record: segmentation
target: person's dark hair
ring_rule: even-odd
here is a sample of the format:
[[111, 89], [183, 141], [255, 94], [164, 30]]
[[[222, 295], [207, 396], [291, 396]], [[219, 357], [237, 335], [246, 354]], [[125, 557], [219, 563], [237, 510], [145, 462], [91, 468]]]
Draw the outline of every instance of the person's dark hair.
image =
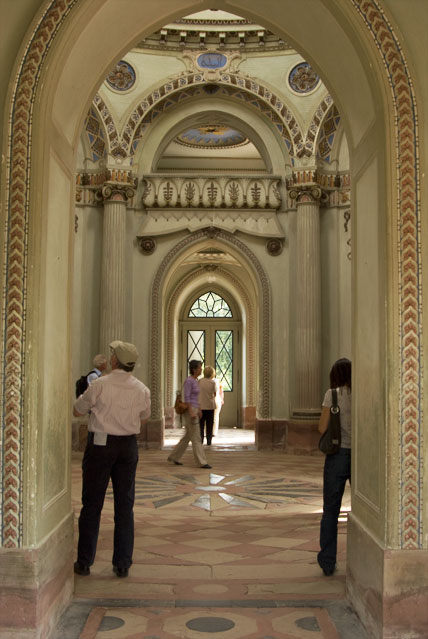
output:
[[128, 365], [122, 364], [122, 363], [118, 361], [118, 368], [127, 372], [131, 372], [134, 370], [135, 364]]
[[346, 386], [351, 390], [351, 361], [346, 358], [341, 358], [334, 363], [330, 372], [330, 388], [336, 388]]
[[191, 360], [189, 363], [189, 371], [190, 375], [193, 375], [194, 371], [198, 368], [199, 365], [202, 365], [202, 362], [198, 360]]

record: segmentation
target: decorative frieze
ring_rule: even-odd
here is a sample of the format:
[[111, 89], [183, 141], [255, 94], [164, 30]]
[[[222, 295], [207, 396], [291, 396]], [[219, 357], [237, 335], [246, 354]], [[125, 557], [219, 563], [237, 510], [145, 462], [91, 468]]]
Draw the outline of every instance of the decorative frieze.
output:
[[267, 210], [231, 209], [193, 209], [188, 208], [184, 209], [165, 209], [148, 209], [138, 233], [136, 237], [156, 236], [186, 230], [192, 232], [211, 227], [234, 233], [238, 231], [252, 235], [258, 235], [264, 237], [284, 237], [284, 232], [278, 220], [276, 212]]
[[143, 188], [142, 203], [147, 208], [188, 208], [219, 209], [223, 208], [232, 209], [280, 209], [282, 198], [279, 190], [280, 178], [254, 177], [237, 177], [223, 176], [190, 178], [185, 176], [167, 175], [169, 176], [146, 176], [143, 181]]

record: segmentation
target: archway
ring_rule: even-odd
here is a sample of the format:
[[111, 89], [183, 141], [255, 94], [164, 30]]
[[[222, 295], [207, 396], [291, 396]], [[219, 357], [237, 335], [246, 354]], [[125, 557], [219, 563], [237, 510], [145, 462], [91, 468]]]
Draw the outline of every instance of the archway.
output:
[[[258, 20], [287, 37], [324, 76], [344, 117], [351, 147], [355, 216], [354, 230], [355, 332], [354, 337], [356, 445], [361, 460], [355, 470], [353, 530], [363, 546], [382, 555], [381, 563], [399, 561], [399, 550], [424, 549], [426, 520], [422, 507], [421, 386], [423, 379], [421, 340], [422, 325], [421, 256], [417, 110], [412, 81], [400, 42], [379, 3], [351, 1], [339, 9], [334, 0], [316, 3], [310, 16], [292, 2], [270, 3], [269, 20], [261, 16], [258, 3], [224, 3], [229, 9]], [[3, 284], [6, 313], [3, 328], [3, 447], [7, 452], [3, 464], [2, 543], [8, 548], [39, 548], [47, 540], [70, 547], [71, 525], [67, 454], [68, 398], [59, 382], [67, 378], [67, 357], [58, 369], [57, 352], [69, 353], [68, 326], [71, 216], [58, 217], [57, 211], [68, 211], [72, 193], [74, 152], [81, 125], [95, 87], [104, 76], [109, 60], [119, 57], [142, 33], [149, 33], [172, 16], [160, 12], [157, 3], [146, 3], [144, 19], [136, 20], [140, 3], [130, 0], [122, 4], [123, 18], [120, 39], [115, 31], [115, 3], [98, 0], [94, 2], [48, 2], [26, 44], [10, 92], [11, 131], [5, 154], [10, 160], [8, 173], [6, 255], [8, 269]], [[352, 598], [364, 610], [364, 573], [353, 559]], [[397, 472], [402, 480], [391, 505], [386, 498], [386, 484]], [[347, 59], [352, 72], [345, 78], [334, 62], [336, 56]], [[377, 607], [368, 611], [369, 621], [377, 629], [383, 612]], [[61, 565], [61, 593], [69, 592], [70, 576]], [[96, 53], [81, 73], [85, 53], [95, 48]], [[174, 16], [191, 9], [180, 2], [174, 4]], [[389, 157], [389, 140], [396, 141], [396, 156]], [[100, 20], [105, 27], [103, 41], [98, 37]], [[392, 467], [386, 465], [386, 451], [395, 461]], [[376, 323], [370, 322], [368, 308], [375, 311]], [[35, 492], [28, 494], [23, 486], [34, 484]], [[78, 81], [82, 89], [78, 97], [73, 90]], [[398, 552], [387, 555], [382, 551], [389, 547]], [[27, 379], [38, 380], [36, 385], [24, 384]], [[327, 56], [324, 42], [332, 43]], [[385, 595], [379, 586], [379, 602]], [[55, 381], [50, 373], [56, 365]], [[23, 459], [34, 461], [24, 467]], [[24, 556], [17, 550], [17, 562]]]

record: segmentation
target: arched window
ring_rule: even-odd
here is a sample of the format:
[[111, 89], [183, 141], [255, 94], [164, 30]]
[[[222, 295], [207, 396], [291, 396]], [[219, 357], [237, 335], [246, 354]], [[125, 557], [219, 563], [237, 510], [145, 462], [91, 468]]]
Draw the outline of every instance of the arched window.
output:
[[232, 318], [232, 312], [226, 301], [221, 296], [211, 291], [200, 296], [193, 304], [189, 312], [188, 317], [205, 318]]

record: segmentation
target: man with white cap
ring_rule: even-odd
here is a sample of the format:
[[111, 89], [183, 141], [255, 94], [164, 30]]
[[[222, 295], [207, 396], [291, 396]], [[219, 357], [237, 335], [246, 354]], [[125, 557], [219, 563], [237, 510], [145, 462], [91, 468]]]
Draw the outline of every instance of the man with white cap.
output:
[[112, 372], [95, 380], [75, 402], [73, 412], [74, 416], [82, 416], [89, 413], [88, 440], [82, 463], [82, 507], [79, 519], [79, 536], [77, 560], [74, 565], [74, 572], [83, 576], [89, 575], [95, 556], [102, 508], [107, 487], [111, 477], [114, 496], [114, 535], [113, 570], [118, 577], [126, 577], [132, 561], [134, 538], [134, 524], [133, 513], [136, 470], [138, 459], [137, 435], [141, 426], [150, 417], [150, 391], [144, 384], [131, 374], [138, 358], [138, 353], [135, 345], [121, 341], [114, 341], [110, 344]]

